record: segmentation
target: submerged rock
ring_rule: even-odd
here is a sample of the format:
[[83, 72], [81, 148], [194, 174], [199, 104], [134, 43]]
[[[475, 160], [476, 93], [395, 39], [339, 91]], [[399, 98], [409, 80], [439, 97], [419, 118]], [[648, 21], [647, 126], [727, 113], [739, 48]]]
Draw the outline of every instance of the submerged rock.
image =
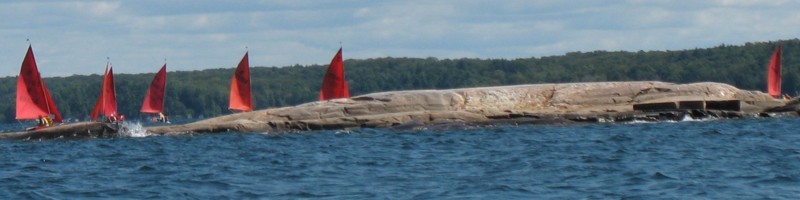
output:
[[[785, 102], [777, 100], [762, 92], [741, 90], [730, 85], [710, 82], [686, 84], [679, 84], [650, 81], [637, 82], [614, 82], [541, 84], [436, 90], [420, 90], [373, 93], [350, 98], [308, 103], [296, 106], [261, 110], [218, 117], [183, 125], [148, 127], [146, 131], [156, 134], [172, 134], [233, 131], [250, 132], [284, 132], [312, 130], [357, 128], [361, 127], [380, 128], [413, 129], [431, 127], [457, 127], [493, 124], [565, 124], [571, 123], [640, 120], [673, 120], [687, 115], [723, 117], [757, 116], [772, 109], [786, 107]], [[644, 112], [634, 110], [633, 104], [659, 103], [676, 102], [674, 107], [679, 108], [678, 102], [683, 102], [692, 109], [657, 110]], [[736, 110], [715, 110], [706, 108], [706, 103], [724, 102], [734, 100]], [[794, 113], [795, 107], [784, 109]]]

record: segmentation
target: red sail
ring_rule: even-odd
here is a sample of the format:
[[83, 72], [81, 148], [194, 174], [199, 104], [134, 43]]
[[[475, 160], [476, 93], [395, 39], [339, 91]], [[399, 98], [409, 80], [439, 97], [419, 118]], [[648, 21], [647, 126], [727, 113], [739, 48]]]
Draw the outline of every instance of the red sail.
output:
[[61, 123], [62, 119], [49, 92], [41, 78], [31, 46], [30, 45], [23, 61], [17, 83], [16, 104], [16, 119], [20, 120], [27, 119], [38, 119], [42, 117], [49, 117], [50, 114], [54, 115], [53, 122]]
[[349, 98], [349, 89], [346, 81], [344, 77], [344, 67], [342, 57], [342, 50], [341, 47], [332, 60], [330, 65], [324, 77], [321, 89], [319, 96], [320, 101], [331, 99], [342, 98]]
[[248, 53], [246, 52], [244, 56], [240, 62], [232, 78], [231, 83], [229, 102], [229, 110], [249, 111], [253, 111], [253, 107], [251, 95], [250, 78], [249, 64]]
[[50, 113], [54, 116], [53, 121], [53, 122], [58, 123], [62, 123], [63, 121], [61, 116], [56, 107], [51, 95], [49, 91], [44, 84], [43, 82], [42, 84], [45, 96], [47, 100], [48, 104], [48, 109], [52, 112]]
[[111, 116], [116, 115], [117, 111], [117, 106], [116, 101], [114, 84], [113, 71], [112, 67], [107, 66], [106, 70], [102, 84], [100, 95], [91, 114], [91, 119], [96, 121], [99, 114], [103, 114], [105, 116]]
[[163, 107], [164, 100], [166, 81], [166, 65], [165, 63], [155, 76], [151, 83], [149, 88], [144, 99], [141, 109], [141, 113], [154, 113], [152, 114], [161, 113], [164, 111], [164, 105]]
[[775, 98], [777, 98], [780, 96], [781, 92], [781, 47], [779, 45], [773, 54], [768, 66], [767, 73], [767, 93]]

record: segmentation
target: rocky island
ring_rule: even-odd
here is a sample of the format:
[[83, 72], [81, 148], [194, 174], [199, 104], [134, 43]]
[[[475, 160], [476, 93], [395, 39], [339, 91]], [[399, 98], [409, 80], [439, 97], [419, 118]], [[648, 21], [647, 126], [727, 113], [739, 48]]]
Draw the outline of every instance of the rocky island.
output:
[[230, 131], [284, 133], [298, 131], [361, 128], [399, 128], [403, 129], [434, 128], [456, 126], [475, 126], [499, 124], [563, 124], [593, 122], [620, 122], [636, 120], [656, 121], [663, 120], [679, 120], [684, 117], [703, 118], [712, 117], [721, 118], [797, 116], [796, 100], [778, 100], [763, 92], [742, 90], [727, 84], [709, 82], [685, 84], [680, 84], [652, 81], [635, 82], [601, 82], [521, 85], [437, 90], [396, 91], [367, 94], [350, 98], [308, 103], [295, 106], [260, 110], [217, 117], [182, 125], [147, 127], [147, 132], [154, 134], [175, 134], [221, 132]]
[[[145, 127], [146, 134], [171, 135], [236, 131], [243, 132], [286, 133], [314, 130], [330, 130], [360, 128], [425, 129], [441, 129], [485, 126], [490, 125], [563, 124], [609, 122], [681, 120], [687, 118], [797, 117], [800, 106], [798, 99], [786, 100], [774, 98], [764, 92], [742, 90], [727, 84], [709, 82], [685, 84], [680, 84], [652, 81], [636, 82], [607, 82], [539, 84], [436, 90], [393, 91], [368, 94], [347, 98], [314, 102], [288, 107], [266, 109], [211, 118], [187, 124], [166, 126]], [[113, 137], [126, 134], [123, 126], [98, 122], [84, 122], [67, 124], [45, 129], [0, 134], [0, 139], [39, 140], [43, 139]]]

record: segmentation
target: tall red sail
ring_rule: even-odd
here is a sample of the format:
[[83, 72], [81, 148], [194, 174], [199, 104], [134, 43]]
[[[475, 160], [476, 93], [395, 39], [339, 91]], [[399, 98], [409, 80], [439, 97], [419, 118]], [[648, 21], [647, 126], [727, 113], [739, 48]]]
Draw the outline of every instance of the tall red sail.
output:
[[229, 102], [229, 109], [234, 110], [245, 111], [245, 112], [253, 110], [253, 106], [251, 94], [249, 64], [248, 53], [246, 52], [244, 56], [240, 62], [232, 78], [231, 83]]
[[775, 98], [777, 98], [780, 96], [781, 92], [781, 48], [779, 44], [777, 48], [773, 54], [768, 66], [767, 73], [767, 93]]
[[91, 119], [96, 120], [99, 114], [103, 114], [105, 116], [114, 116], [117, 112], [117, 107], [115, 93], [113, 73], [113, 68], [109, 65], [107, 65], [99, 97], [91, 114]]
[[164, 98], [166, 82], [166, 65], [165, 63], [157, 73], [152, 81], [144, 99], [141, 109], [141, 113], [154, 113], [152, 114], [161, 113], [164, 111]]
[[320, 101], [331, 99], [342, 98], [349, 98], [349, 89], [346, 81], [344, 75], [344, 67], [342, 57], [342, 50], [341, 47], [332, 60], [330, 65], [324, 77], [321, 89], [319, 96]]
[[48, 90], [41, 78], [31, 46], [30, 45], [23, 61], [17, 83], [16, 104], [16, 119], [20, 120], [27, 119], [38, 119], [42, 117], [49, 117], [50, 114], [54, 115], [53, 122], [61, 123], [62, 119]]

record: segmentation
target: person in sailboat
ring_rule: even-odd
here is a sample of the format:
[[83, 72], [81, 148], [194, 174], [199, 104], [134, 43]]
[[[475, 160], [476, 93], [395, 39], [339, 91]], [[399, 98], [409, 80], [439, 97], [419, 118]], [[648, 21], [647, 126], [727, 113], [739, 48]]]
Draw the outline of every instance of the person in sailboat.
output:
[[115, 115], [113, 114], [110, 115], [106, 117], [106, 121], [109, 123], [113, 123], [117, 121], [117, 119]]
[[157, 121], [160, 122], [165, 123], [169, 123], [169, 122], [166, 116], [163, 112], [159, 112], [158, 115], [159, 115]]
[[50, 116], [47, 116], [43, 118], [44, 120], [44, 125], [48, 127], [52, 126], [53, 124], [52, 118], [51, 120], [49, 117]]
[[52, 126], [52, 120], [47, 116], [43, 116], [39, 118], [38, 123], [36, 127], [37, 128], [49, 127]]
[[45, 127], [46, 125], [46, 118], [44, 117], [40, 117], [42, 118], [39, 118], [38, 122], [37, 127]]
[[112, 113], [114, 114], [108, 115], [106, 121], [109, 123], [116, 123], [123, 122], [124, 120], [124, 115], [119, 115], [119, 117], [116, 113]]
[[46, 118], [43, 116], [39, 118], [38, 117], [36, 126], [27, 128], [24, 130], [29, 131], [36, 130], [48, 127], [47, 124]]

